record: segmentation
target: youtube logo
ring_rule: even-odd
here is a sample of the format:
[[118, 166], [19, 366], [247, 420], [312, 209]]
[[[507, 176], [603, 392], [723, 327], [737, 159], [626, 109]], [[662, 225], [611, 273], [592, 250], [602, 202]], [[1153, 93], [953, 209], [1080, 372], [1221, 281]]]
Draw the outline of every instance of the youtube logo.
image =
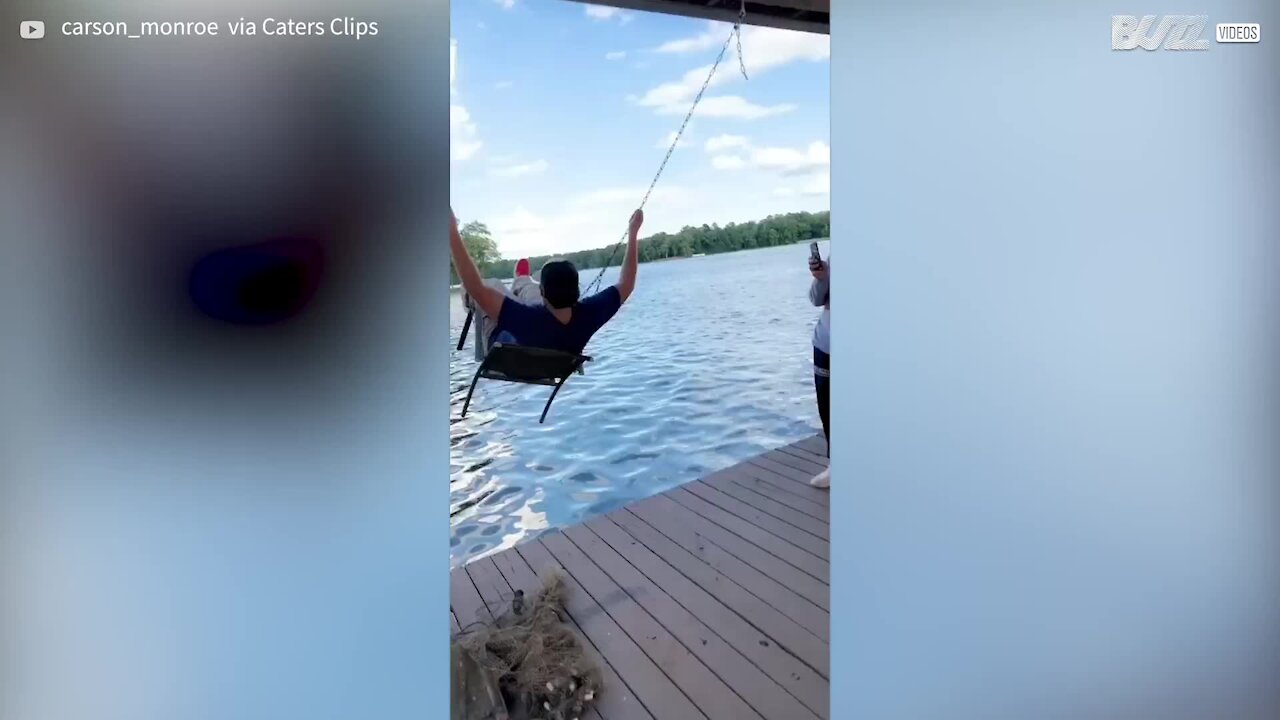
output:
[[22, 21], [20, 24], [20, 36], [24, 39], [34, 40], [35, 39], [42, 39], [45, 35], [45, 25], [43, 21]]

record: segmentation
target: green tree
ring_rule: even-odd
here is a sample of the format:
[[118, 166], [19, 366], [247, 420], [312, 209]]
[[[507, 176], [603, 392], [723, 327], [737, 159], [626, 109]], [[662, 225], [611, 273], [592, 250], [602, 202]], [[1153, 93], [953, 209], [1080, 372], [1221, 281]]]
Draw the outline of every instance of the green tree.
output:
[[[463, 243], [482, 275], [493, 276], [493, 264], [503, 262], [496, 242], [493, 238], [490, 231], [484, 223], [477, 221], [471, 221], [462, 226], [458, 231]], [[460, 282], [455, 270], [450, 263], [450, 284], [456, 284]]]
[[[715, 225], [687, 226], [677, 233], [658, 233], [640, 240], [640, 260], [646, 262], [703, 253], [709, 254], [775, 246], [826, 238], [830, 235], [830, 212], [798, 212], [768, 217], [762, 220], [721, 226]], [[488, 228], [483, 223], [472, 221], [459, 230], [464, 242], [484, 277], [509, 279], [513, 275], [515, 260], [502, 258]], [[581, 270], [597, 269], [607, 264], [616, 265], [622, 261], [622, 248], [611, 245], [562, 255], [529, 258], [535, 277], [545, 262], [558, 257], [572, 261]], [[595, 277], [593, 273], [583, 275], [583, 283], [589, 282]], [[454, 283], [458, 282], [456, 275], [451, 274]]]
[[497, 244], [486, 225], [477, 221], [472, 221], [465, 224], [460, 230], [462, 240], [472, 258], [478, 266], [487, 265], [501, 259]]

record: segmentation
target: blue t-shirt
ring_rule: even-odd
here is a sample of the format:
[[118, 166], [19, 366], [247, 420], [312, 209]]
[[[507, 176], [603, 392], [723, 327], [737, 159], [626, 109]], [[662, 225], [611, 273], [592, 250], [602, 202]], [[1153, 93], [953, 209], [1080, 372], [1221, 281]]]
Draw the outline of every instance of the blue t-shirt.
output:
[[504, 300], [495, 330], [495, 336], [507, 331], [521, 345], [562, 351], [577, 354], [581, 353], [594, 333], [616, 314], [622, 303], [620, 294], [616, 286], [612, 286], [581, 300], [573, 308], [571, 319], [567, 324], [562, 324], [545, 305], [526, 305], [508, 296]]

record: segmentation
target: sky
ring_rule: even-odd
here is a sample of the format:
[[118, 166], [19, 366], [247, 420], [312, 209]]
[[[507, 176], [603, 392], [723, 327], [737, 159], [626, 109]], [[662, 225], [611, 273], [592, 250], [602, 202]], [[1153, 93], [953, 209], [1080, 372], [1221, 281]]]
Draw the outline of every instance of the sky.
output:
[[[559, 0], [454, 0], [451, 7], [451, 191], [453, 208], [461, 222], [477, 220], [488, 225], [504, 257], [548, 255], [618, 243], [731, 28], [730, 24]], [[644, 236], [694, 225], [757, 220], [776, 213], [829, 210], [829, 36], [744, 25], [740, 42], [748, 79], [742, 76], [733, 42], [645, 208]]]

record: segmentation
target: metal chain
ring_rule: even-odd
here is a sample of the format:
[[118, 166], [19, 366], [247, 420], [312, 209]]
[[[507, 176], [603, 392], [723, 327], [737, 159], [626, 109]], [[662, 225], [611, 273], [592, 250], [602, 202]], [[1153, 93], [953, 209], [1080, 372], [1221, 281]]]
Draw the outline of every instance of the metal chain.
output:
[[[710, 84], [729, 47], [731, 41], [736, 37], [738, 38], [738, 55], [741, 64], [741, 45], [739, 29], [740, 24], [735, 24], [732, 31], [725, 41], [706, 79], [697, 93], [689, 110], [683, 120], [654, 177], [644, 195], [637, 209], [643, 209], [648, 200], [689, 123], [699, 103]], [[626, 242], [630, 230], [629, 226], [618, 244], [614, 245], [608, 260], [591, 283], [587, 286], [586, 294], [593, 292], [593, 288], [598, 289], [604, 273], [613, 262], [619, 248]], [[744, 0], [739, 18], [745, 17], [745, 0]], [[745, 78], [745, 66], [741, 67]]]
[[746, 17], [746, 0], [741, 0], [738, 22], [734, 26], [734, 34], [737, 39], [737, 54], [739, 61], [740, 69], [744, 79], [749, 79], [745, 66], [745, 62], [743, 56], [741, 42], [741, 26]]

